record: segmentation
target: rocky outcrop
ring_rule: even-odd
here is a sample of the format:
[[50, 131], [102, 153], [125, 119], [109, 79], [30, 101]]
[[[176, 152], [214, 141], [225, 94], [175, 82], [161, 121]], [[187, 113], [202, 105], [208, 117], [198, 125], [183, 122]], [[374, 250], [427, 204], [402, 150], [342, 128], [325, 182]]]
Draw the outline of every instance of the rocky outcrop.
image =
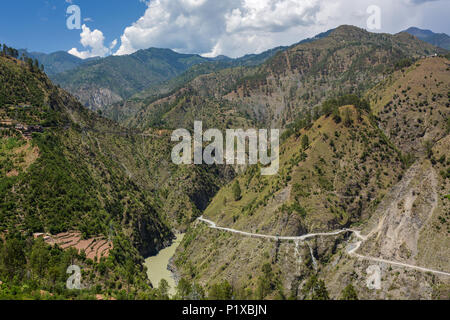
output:
[[90, 109], [94, 111], [101, 110], [106, 106], [122, 101], [122, 99], [120, 96], [109, 89], [105, 88], [91, 87], [81, 87], [71, 92], [79, 99], [79, 101], [83, 104]]
[[376, 224], [376, 229], [370, 234], [369, 241], [367, 241], [367, 250], [374, 255], [379, 255], [384, 258], [413, 263], [418, 253], [418, 240], [422, 229], [430, 218], [437, 206], [438, 201], [437, 184], [437, 178], [430, 162], [414, 164], [405, 175], [402, 181], [397, 184], [391, 191], [384, 201], [379, 205], [372, 224], [369, 223], [368, 229]]

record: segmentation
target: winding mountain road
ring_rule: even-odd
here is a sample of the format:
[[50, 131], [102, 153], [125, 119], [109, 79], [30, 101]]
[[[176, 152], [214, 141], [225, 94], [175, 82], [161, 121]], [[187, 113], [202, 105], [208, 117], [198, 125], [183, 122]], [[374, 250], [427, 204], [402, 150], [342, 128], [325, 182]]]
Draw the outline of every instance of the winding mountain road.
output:
[[360, 231], [349, 229], [343, 229], [338, 231], [326, 233], [312, 233], [299, 236], [278, 236], [268, 235], [246, 232], [230, 228], [218, 227], [216, 223], [201, 216], [197, 220], [202, 222], [208, 224], [211, 229], [220, 230], [237, 234], [249, 237], [268, 239], [278, 241], [301, 241], [320, 236], [333, 236], [348, 232], [354, 233], [353, 234], [362, 241], [350, 244], [347, 248], [347, 254], [364, 260], [368, 260], [412, 269], [424, 272], [428, 272], [449, 277], [450, 277], [450, 273], [417, 266], [379, 258], [367, 256], [356, 253], [364, 241], [366, 241], [368, 237], [362, 235]]

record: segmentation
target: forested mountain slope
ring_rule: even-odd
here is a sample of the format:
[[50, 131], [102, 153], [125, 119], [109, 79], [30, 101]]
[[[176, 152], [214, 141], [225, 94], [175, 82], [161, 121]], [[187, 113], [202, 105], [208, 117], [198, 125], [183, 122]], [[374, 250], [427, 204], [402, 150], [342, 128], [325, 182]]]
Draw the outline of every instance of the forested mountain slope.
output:
[[[68, 93], [51, 82], [36, 64], [0, 55], [0, 279], [7, 287], [0, 294], [8, 297], [18, 290], [25, 298], [42, 295], [36, 289], [43, 288], [50, 293], [68, 298], [74, 295], [65, 289], [66, 267], [74, 261], [87, 269], [88, 285], [79, 297], [89, 297], [98, 292], [118, 298], [160, 298], [162, 293], [149, 287], [141, 257], [156, 253], [172, 241], [174, 231], [187, 231], [171, 265], [183, 280], [179, 286], [203, 285], [211, 297], [246, 298], [337, 299], [350, 291], [368, 299], [392, 298], [425, 299], [447, 297], [449, 290], [449, 203], [450, 63], [444, 51], [405, 33], [394, 35], [370, 33], [356, 27], [342, 26], [314, 39], [269, 53], [262, 64], [245, 64], [223, 68], [230, 61], [223, 56], [206, 65], [201, 57], [160, 49], [142, 50], [133, 55], [88, 62], [76, 70], [73, 80], [61, 75], [61, 82], [94, 109], [141, 92], [142, 96], [103, 109], [108, 116], [121, 121], [122, 126], [87, 109]], [[230, 166], [174, 165], [170, 158], [174, 143], [170, 141], [172, 129], [185, 128], [192, 131], [194, 120], [203, 120], [203, 128], [278, 128], [282, 130], [279, 174], [261, 177], [259, 165], [234, 168]], [[80, 241], [99, 237], [112, 240], [113, 248], [107, 257], [92, 260], [80, 251], [53, 249], [32, 235], [36, 233], [81, 235]], [[373, 268], [381, 272], [380, 286], [369, 281]], [[211, 222], [196, 219], [202, 215]]]
[[435, 33], [430, 30], [424, 30], [419, 28], [413, 27], [411, 27], [404, 31], [408, 33], [417, 37], [418, 38], [435, 46], [443, 48], [447, 50], [450, 50], [450, 36], [444, 33]]
[[[217, 104], [223, 105], [217, 116], [227, 122], [233, 114], [240, 118], [244, 117], [265, 126], [289, 127], [295, 126], [296, 122], [315, 113], [313, 109], [329, 98], [348, 93], [361, 94], [383, 79], [395, 69], [401, 68], [403, 64], [432, 53], [442, 53], [446, 52], [405, 33], [395, 35], [370, 33], [364, 30], [350, 26], [341, 26], [318, 40], [298, 44], [278, 53], [260, 66], [251, 68], [234, 68], [200, 76], [187, 84], [176, 92], [160, 99], [153, 99], [132, 109], [139, 110], [134, 117], [131, 113], [124, 123], [131, 127], [144, 128], [148, 126], [179, 127], [187, 124], [175, 119], [171, 115], [176, 114], [179, 119], [193, 118], [200, 119], [204, 114], [217, 113]], [[187, 99], [187, 105], [172, 102]], [[192, 105], [188, 101], [199, 100], [203, 102]], [[212, 97], [217, 103], [211, 102]]]
[[[202, 75], [217, 73], [222, 70], [226, 69], [242, 67], [255, 67], [262, 64], [269, 59], [278, 53], [286, 50], [290, 47], [277, 47], [258, 54], [249, 54], [242, 57], [233, 59], [226, 57], [219, 57], [211, 59], [207, 62], [193, 66], [185, 72], [178, 76], [169, 80], [156, 85], [153, 85], [146, 89], [134, 95], [132, 98], [106, 106], [102, 110], [105, 116], [120, 122], [132, 117], [141, 109], [150, 103], [158, 99], [158, 96], [167, 95], [183, 87], [189, 82]], [[319, 34], [312, 38], [302, 40], [297, 44], [307, 43], [312, 42], [326, 37], [334, 30], [330, 30]]]
[[54, 76], [53, 80], [72, 93], [86, 106], [93, 110], [101, 109], [101, 107], [121, 100], [129, 97], [138, 92], [147, 88], [152, 85], [156, 85], [180, 74], [192, 66], [209, 60], [196, 55], [179, 54], [169, 49], [163, 49], [151, 48], [146, 50], [141, 50], [131, 55], [119, 56], [112, 56], [85, 63], [81, 66], [75, 69]]
[[[173, 228], [185, 228], [186, 224], [196, 217], [223, 182], [233, 176], [233, 172], [225, 173], [224, 168], [178, 167], [170, 162], [170, 135], [166, 132], [151, 131], [144, 134], [130, 131], [87, 110], [69, 94], [53, 85], [43, 72], [33, 65], [8, 56], [0, 56], [0, 114], [1, 118], [0, 191], [0, 235], [6, 242], [0, 246], [0, 276], [3, 282], [13, 285], [23, 283], [26, 270], [34, 270], [28, 255], [33, 252], [33, 233], [55, 234], [75, 230], [81, 232], [84, 239], [101, 236], [112, 240], [114, 247], [107, 259], [98, 262], [103, 265], [99, 267], [80, 253], [58, 251], [53, 253], [43, 244], [36, 242], [37, 249], [52, 254], [57, 254], [62, 260], [51, 265], [59, 269], [53, 274], [57, 279], [51, 280], [51, 268], [47, 268], [38, 278], [39, 285], [53, 293], [68, 294], [65, 290], [67, 258], [71, 256], [96, 276], [90, 279], [93, 288], [98, 284], [104, 293], [109, 288], [113, 295], [131, 294], [136, 298], [138, 293], [153, 294], [147, 282], [141, 257], [156, 253], [171, 241]], [[108, 272], [97, 272], [97, 268], [106, 267], [110, 268]], [[108, 282], [109, 277], [116, 278], [113, 282]], [[9, 264], [17, 259], [15, 267]], [[122, 289], [127, 284], [127, 291]], [[30, 246], [23, 245], [28, 241]]]
[[100, 58], [85, 62], [77, 68], [53, 75], [51, 79], [73, 94], [86, 106], [93, 110], [107, 111], [104, 113], [109, 116], [107, 106], [136, 95], [137, 98], [145, 98], [149, 96], [166, 93], [199, 75], [227, 68], [241, 66], [254, 66], [260, 64], [278, 52], [284, 50], [284, 47], [279, 47], [258, 54], [250, 55], [235, 59], [225, 57], [213, 58], [206, 58], [193, 54], [180, 54], [168, 49], [151, 48], [139, 51], [130, 55]]
[[84, 60], [75, 56], [64, 51], [59, 51], [48, 54], [37, 52], [29, 52], [26, 50], [19, 50], [20, 55], [24, 55], [30, 58], [34, 59], [38, 59], [39, 63], [43, 65], [46, 74], [50, 77], [54, 76], [57, 74], [71, 70], [79, 66], [85, 62], [90, 61], [97, 59], [98, 58], [93, 58]]

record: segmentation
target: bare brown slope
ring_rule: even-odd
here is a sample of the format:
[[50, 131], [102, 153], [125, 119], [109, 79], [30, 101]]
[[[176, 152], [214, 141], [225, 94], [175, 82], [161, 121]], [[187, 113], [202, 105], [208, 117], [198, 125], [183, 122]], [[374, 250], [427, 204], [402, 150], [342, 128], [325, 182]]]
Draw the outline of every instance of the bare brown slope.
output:
[[[448, 292], [450, 281], [445, 275], [450, 265], [449, 239], [450, 221], [449, 199], [450, 179], [448, 108], [447, 88], [450, 81], [447, 68], [448, 59], [434, 58], [421, 60], [417, 64], [396, 73], [370, 92], [374, 110], [380, 119], [380, 127], [384, 129], [380, 110], [398, 89], [398, 80], [411, 86], [410, 92], [418, 92], [424, 87], [434, 109], [421, 107], [422, 111], [416, 111], [427, 125], [410, 126], [404, 135], [394, 136], [387, 131], [378, 130], [376, 123], [371, 127], [355, 120], [350, 128], [326, 118], [319, 119], [309, 130], [300, 132], [300, 136], [307, 134], [310, 139], [310, 145], [305, 152], [307, 158], [301, 161], [301, 139], [288, 140], [282, 148], [280, 175], [266, 180], [247, 173], [238, 178], [243, 190], [242, 199], [236, 202], [232, 199], [231, 187], [222, 188], [204, 215], [221, 226], [260, 234], [291, 235], [320, 230], [334, 230], [353, 222], [352, 228], [360, 228], [367, 239], [358, 250], [359, 255], [399, 262], [395, 265], [348, 254], [357, 239], [344, 234], [332, 237], [319, 237], [303, 242], [278, 242], [268, 239], [249, 238], [244, 235], [210, 229], [207, 225], [199, 224], [189, 232], [177, 254], [178, 265], [184, 276], [209, 285], [226, 279], [236, 288], [257, 289], [262, 265], [269, 262], [278, 282], [283, 284], [285, 294], [300, 298], [307, 297], [303, 291], [309, 277], [314, 273], [324, 279], [332, 298], [339, 298], [344, 287], [352, 283], [361, 299], [429, 299], [445, 297]], [[406, 146], [422, 146], [425, 140], [415, 133], [424, 130], [431, 143], [427, 153], [421, 147], [414, 152], [415, 162], [410, 168], [403, 167], [395, 157], [395, 150], [411, 151]], [[380, 290], [369, 289], [367, 285], [370, 269], [380, 267], [381, 277]], [[402, 127], [403, 117], [414, 117], [405, 106], [398, 115], [388, 118], [393, 127]], [[427, 269], [439, 270], [445, 274], [433, 275], [423, 271]], [[420, 103], [411, 96], [409, 100], [417, 110]], [[265, 298], [275, 298], [278, 294], [275, 289]], [[355, 205], [363, 200], [361, 212]], [[410, 268], [404, 265], [418, 266], [425, 269]]]
[[374, 113], [378, 116], [381, 127], [392, 141], [404, 152], [419, 156], [424, 154], [426, 148], [424, 144], [428, 141], [434, 143], [441, 139], [448, 133], [450, 112], [450, 61], [445, 58], [434, 57], [420, 60], [409, 68], [396, 72], [385, 81], [369, 91], [368, 96], [373, 106]]
[[[325, 99], [342, 93], [355, 92], [361, 93], [380, 81], [395, 68], [395, 64], [400, 60], [406, 58], [417, 58], [434, 53], [446, 53], [444, 49], [438, 49], [407, 34], [390, 35], [370, 33], [362, 29], [350, 26], [340, 26], [327, 37], [312, 42], [295, 45], [285, 51], [280, 52], [260, 66], [252, 68], [234, 68], [199, 77], [190, 82], [167, 99], [152, 101], [142, 104], [135, 117], [131, 116], [126, 123], [132, 126], [143, 128], [153, 125], [176, 127], [190, 127], [193, 119], [203, 119], [211, 122], [209, 115], [215, 115], [220, 121], [211, 124], [223, 127], [227, 122], [241, 124], [242, 118], [266, 125], [285, 126], [299, 118], [302, 112], [309, 112]], [[173, 100], [177, 103], [166, 103]], [[186, 102], [179, 103], [184, 98]]]

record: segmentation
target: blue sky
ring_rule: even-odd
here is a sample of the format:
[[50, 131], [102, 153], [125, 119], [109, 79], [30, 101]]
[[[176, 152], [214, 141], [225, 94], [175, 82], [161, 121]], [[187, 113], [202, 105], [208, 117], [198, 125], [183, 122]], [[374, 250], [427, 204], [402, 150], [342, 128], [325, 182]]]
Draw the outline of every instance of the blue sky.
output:
[[[10, 1], [2, 0], [0, 11], [0, 43], [5, 43], [16, 48], [27, 48], [31, 50], [48, 53], [60, 50], [67, 51], [74, 47], [80, 47], [80, 30], [68, 30], [66, 26], [66, 9], [71, 5], [64, 0], [18, 0]], [[106, 39], [111, 41], [120, 37], [126, 27], [143, 15], [146, 7], [145, 3], [138, 0], [73, 0], [72, 3], [80, 6], [82, 19], [89, 19], [83, 22], [90, 27], [99, 29], [103, 32]]]
[[[250, 53], [257, 53], [281, 45], [289, 45], [343, 24], [350, 24], [367, 29], [368, 9], [372, 4], [380, 8], [380, 29], [369, 31], [396, 33], [411, 26], [415, 26], [449, 34], [450, 0], [18, 0], [10, 1], [2, 0], [0, 8], [0, 42], [17, 48], [48, 53], [63, 50], [83, 58], [113, 54], [129, 54], [141, 49], [152, 47], [168, 48], [185, 53], [196, 53], [208, 56], [214, 56], [222, 54], [234, 57]], [[66, 10], [73, 3], [81, 8], [82, 30], [68, 30], [66, 26]]]

